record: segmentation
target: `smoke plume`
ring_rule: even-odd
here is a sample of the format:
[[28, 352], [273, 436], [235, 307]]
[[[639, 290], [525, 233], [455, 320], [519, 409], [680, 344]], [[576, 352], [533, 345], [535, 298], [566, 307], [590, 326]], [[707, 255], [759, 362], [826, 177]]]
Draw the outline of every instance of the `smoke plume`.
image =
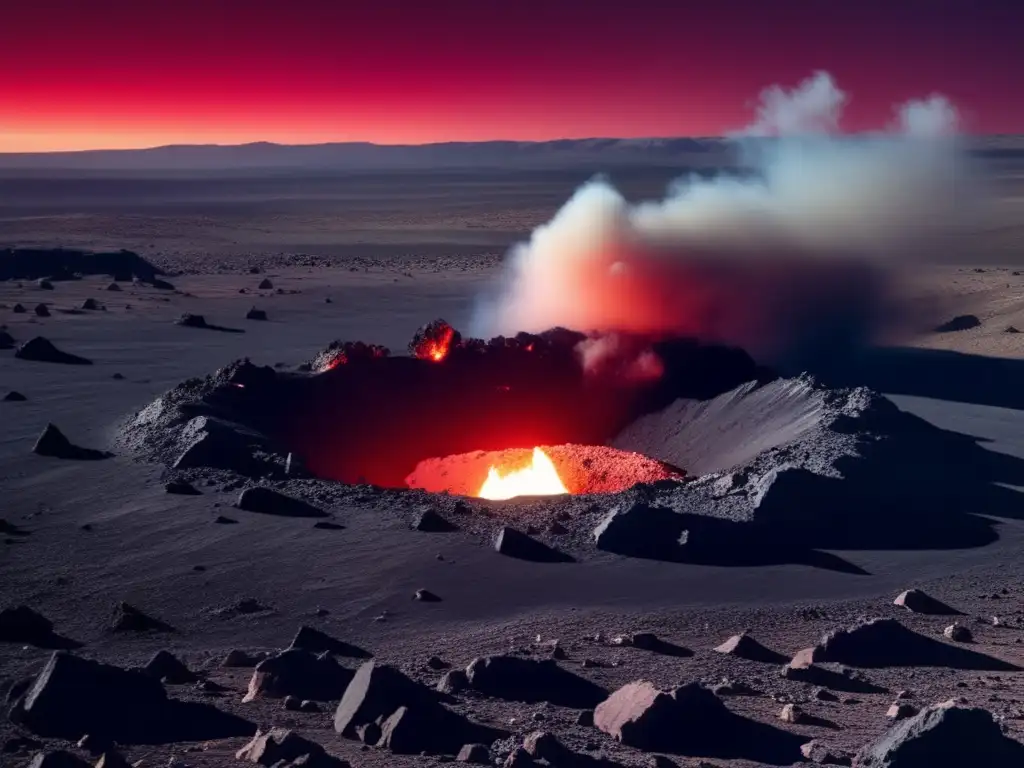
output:
[[873, 134], [842, 135], [842, 110], [848, 99], [827, 73], [818, 72], [790, 91], [775, 85], [762, 92], [753, 124], [729, 137], [745, 172], [678, 179], [663, 200], [633, 204], [602, 178], [583, 185], [555, 216], [510, 253], [509, 266], [495, 297], [479, 302], [474, 331], [481, 336], [541, 331], [558, 326], [610, 334], [619, 331], [659, 336], [682, 335], [743, 347], [762, 363], [801, 366], [823, 354], [868, 342], [907, 320], [895, 269], [928, 258], [965, 224], [980, 194], [955, 132], [958, 114], [948, 100], [938, 95], [895, 107], [890, 127]]

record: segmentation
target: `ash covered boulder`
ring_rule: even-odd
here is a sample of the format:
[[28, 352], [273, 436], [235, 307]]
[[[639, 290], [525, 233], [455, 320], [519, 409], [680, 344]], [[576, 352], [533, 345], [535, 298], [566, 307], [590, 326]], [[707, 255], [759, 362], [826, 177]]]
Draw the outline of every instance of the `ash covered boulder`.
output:
[[850, 766], [852, 762], [852, 754], [833, 747], [819, 740], [815, 739], [801, 746], [801, 753], [806, 761], [820, 765], [839, 766]]
[[120, 292], [123, 290], [117, 282], [112, 282], [107, 285], [106, 290], [112, 292]]
[[350, 768], [349, 762], [327, 755], [322, 746], [284, 728], [273, 728], [266, 731], [257, 731], [252, 741], [236, 753], [236, 759], [268, 767], [285, 768], [302, 766], [306, 768]]
[[323, 701], [340, 699], [353, 676], [352, 671], [343, 667], [327, 653], [317, 655], [305, 650], [292, 648], [284, 651], [259, 663], [254, 670], [244, 701], [251, 701], [259, 697], [280, 698], [292, 695], [298, 699]]
[[110, 627], [111, 632], [174, 632], [173, 628], [168, 624], [145, 613], [136, 607], [125, 602], [121, 602], [115, 608]]
[[911, 612], [932, 615], [957, 615], [959, 612], [942, 602], [917, 589], [911, 589], [903, 592], [895, 598], [894, 605], [905, 608]]
[[144, 279], [151, 279], [163, 273], [138, 254], [128, 250], [108, 251], [94, 251], [66, 248], [12, 248], [0, 250], [0, 280], [71, 280], [80, 275], [111, 275], [125, 280], [134, 274]]
[[247, 721], [207, 706], [169, 700], [160, 682], [147, 675], [80, 658], [61, 651], [53, 654], [30, 688], [12, 710], [11, 719], [38, 735], [75, 741], [85, 734], [97, 739], [126, 744], [221, 738], [251, 734], [256, 729]]
[[495, 550], [504, 555], [518, 559], [534, 562], [554, 563], [575, 562], [574, 557], [545, 544], [509, 526], [503, 526], [495, 539]]
[[480, 744], [466, 744], [461, 748], [456, 757], [456, 762], [483, 765], [490, 764], [490, 754], [486, 745]]
[[336, 711], [334, 721], [335, 731], [348, 738], [356, 738], [356, 728], [385, 718], [402, 706], [429, 705], [435, 704], [436, 700], [423, 688], [395, 668], [369, 660], [359, 668], [345, 691]]
[[858, 768], [962, 768], [966, 766], [1011, 766], [1024, 764], [1024, 746], [1006, 736], [990, 712], [983, 709], [963, 707], [948, 702], [924, 710], [915, 716], [899, 722], [874, 742], [864, 747], [855, 757], [854, 764]]
[[290, 647], [305, 650], [316, 654], [325, 653], [347, 657], [364, 659], [373, 656], [369, 652], [357, 646], [337, 639], [322, 631], [303, 624], [292, 641]]
[[745, 632], [732, 636], [720, 645], [713, 649], [717, 652], [749, 660], [775, 664], [786, 662], [786, 658], [782, 655], [769, 649]]
[[805, 740], [775, 728], [733, 714], [711, 691], [695, 683], [688, 684], [670, 691], [661, 691], [647, 681], [636, 681], [619, 689], [597, 707], [594, 713], [595, 726], [625, 745], [644, 750], [723, 758], [740, 758], [776, 764], [789, 764], [800, 759], [799, 745]]
[[92, 360], [61, 351], [45, 337], [37, 336], [21, 345], [15, 352], [15, 357], [20, 359], [34, 361], [73, 365], [93, 365]]
[[671, 510], [637, 502], [617, 506], [609, 511], [594, 530], [593, 535], [596, 547], [600, 550], [632, 557], [660, 559], [675, 559], [688, 540], [685, 528], [685, 519], [679, 514]]
[[858, 667], [874, 668], [908, 666], [942, 666], [960, 669], [995, 670], [1010, 671], [1018, 669], [1015, 665], [977, 652], [954, 647], [912, 631], [893, 619], [875, 619], [861, 622], [849, 628], [828, 632], [816, 646], [801, 651], [794, 657], [793, 664], [804, 663], [831, 662]]
[[47, 457], [74, 460], [99, 460], [111, 458], [113, 454], [109, 452], [85, 448], [75, 445], [53, 424], [49, 423], [37, 439], [33, 447], [32, 452], [38, 455]]
[[244, 489], [239, 496], [236, 505], [240, 509], [247, 511], [264, 514], [288, 517], [321, 518], [329, 516], [326, 512], [303, 501], [263, 486], [258, 486]]
[[599, 686], [562, 668], [553, 660], [537, 660], [512, 656], [491, 656], [474, 659], [466, 669], [467, 682], [470, 688], [483, 694], [508, 700], [528, 702], [547, 702], [555, 705], [583, 709], [592, 708], [606, 697], [607, 692]]
[[185, 664], [167, 650], [159, 650], [142, 669], [145, 674], [169, 684], [176, 685], [188, 684], [196, 682], [198, 678]]

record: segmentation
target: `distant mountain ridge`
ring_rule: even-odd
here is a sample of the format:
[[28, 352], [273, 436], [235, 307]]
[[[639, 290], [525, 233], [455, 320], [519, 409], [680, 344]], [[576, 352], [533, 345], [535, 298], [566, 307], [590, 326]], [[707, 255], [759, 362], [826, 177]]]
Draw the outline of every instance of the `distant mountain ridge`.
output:
[[[596, 163], [603, 165], [684, 165], [692, 167], [720, 164], [736, 158], [736, 146], [722, 137], [699, 138], [567, 139], [537, 142], [517, 141], [456, 142], [415, 145], [385, 145], [362, 142], [291, 145], [260, 142], [237, 145], [170, 145], [143, 149], [105, 150], [41, 153], [0, 153], [0, 170], [158, 171], [278, 170], [403, 170], [446, 168], [532, 168], [584, 166]], [[975, 152], [996, 157], [1024, 158], [1024, 136], [970, 137], [969, 144]]]

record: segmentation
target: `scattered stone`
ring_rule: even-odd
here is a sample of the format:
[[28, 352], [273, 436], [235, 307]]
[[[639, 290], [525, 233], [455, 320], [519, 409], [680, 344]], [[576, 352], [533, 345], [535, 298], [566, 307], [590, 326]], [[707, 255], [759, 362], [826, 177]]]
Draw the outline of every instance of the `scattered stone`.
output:
[[165, 484], [165, 493], [179, 495], [202, 495], [202, 492], [186, 481], [180, 480], [175, 481], [171, 481]]
[[82, 305], [82, 310], [99, 310], [100, 306], [96, 300], [91, 298], [87, 298]]
[[119, 372], [115, 372], [112, 376], [111, 378], [114, 380], [119, 380], [117, 381], [125, 380], [125, 376]]
[[8, 350], [14, 348], [15, 344], [14, 338], [5, 330], [0, 330], [0, 350]]
[[263, 321], [267, 321], [268, 317], [266, 311], [252, 307], [246, 314], [246, 320]]
[[24, 395], [17, 391], [11, 390], [2, 398], [6, 402], [25, 402], [28, 398]]
[[441, 598], [435, 594], [425, 589], [419, 589], [415, 592], [414, 599], [424, 602], [441, 602]]
[[17, 314], [23, 314], [27, 312], [26, 308], [20, 303], [16, 303], [12, 308], [12, 313]]
[[954, 641], [965, 643], [973, 641], [973, 636], [971, 632], [967, 627], [955, 622], [955, 623], [946, 627], [943, 632], [945, 637]]
[[1012, 325], [1005, 328], [1004, 333], [1014, 334], [1019, 333], [1021, 331]]
[[957, 316], [935, 328], [935, 332], [940, 333], [956, 332], [966, 330], [980, 326], [982, 321], [976, 316], [967, 314]]
[[495, 540], [495, 549], [500, 553], [510, 557], [535, 562], [574, 562], [574, 558], [541, 542], [536, 540], [513, 528], [506, 526], [501, 528]]
[[74, 460], [98, 460], [110, 458], [114, 455], [108, 452], [84, 448], [72, 444], [64, 434], [53, 424], [49, 423], [39, 437], [33, 447], [32, 452], [38, 455], [47, 457]]
[[927, 708], [917, 715], [897, 723], [874, 742], [863, 748], [857, 755], [853, 763], [860, 768], [961, 768], [965, 766], [1007, 766], [1020, 764], [1024, 755], [1024, 746], [1004, 735], [991, 713], [983, 709], [962, 707], [951, 701]]
[[267, 731], [258, 730], [250, 743], [236, 753], [236, 759], [269, 767], [288, 768], [292, 766], [306, 768], [350, 768], [350, 764], [346, 761], [327, 755], [322, 746], [283, 728], [274, 728]]
[[238, 524], [238, 521], [232, 518], [223, 515], [219, 515], [212, 521], [216, 524], [227, 525]]
[[107, 285], [106, 290], [112, 292], [120, 292], [123, 290], [117, 282], [112, 282]]
[[44, 644], [53, 637], [53, 626], [51, 621], [27, 606], [21, 605], [0, 610], [0, 641], [40, 645]]
[[167, 650], [160, 650], [152, 658], [143, 669], [145, 673], [166, 683], [175, 685], [190, 684], [196, 682], [198, 678], [187, 666]]
[[340, 699], [353, 676], [352, 671], [341, 666], [327, 653], [317, 655], [302, 649], [290, 648], [261, 662], [256, 666], [243, 701], [248, 702], [260, 697], [281, 698], [291, 695], [299, 700], [307, 699], [324, 701]]
[[258, 285], [258, 290], [270, 290], [274, 288], [273, 284], [268, 278], [264, 278]]
[[796, 724], [800, 724], [806, 722], [807, 717], [801, 708], [795, 704], [790, 703], [783, 706], [779, 714], [779, 719], [785, 722]]
[[786, 661], [784, 656], [771, 650], [764, 646], [748, 634], [744, 632], [733, 636], [713, 649], [717, 652], [753, 661], [777, 664]]
[[236, 505], [240, 509], [256, 513], [290, 517], [326, 517], [327, 513], [305, 502], [263, 486], [258, 486], [242, 490]]
[[607, 514], [592, 532], [597, 549], [631, 557], [670, 559], [677, 556], [687, 540], [682, 516], [669, 509], [654, 507], [641, 503], [616, 506]]
[[428, 668], [435, 670], [439, 670], [446, 669], [450, 666], [437, 656], [431, 656], [428, 660], [426, 664]]
[[190, 422], [186, 429], [192, 438], [188, 446], [173, 464], [175, 469], [207, 467], [231, 470], [241, 474], [247, 474], [254, 461], [246, 439], [238, 432], [220, 422], [203, 417], [198, 417]]
[[43, 336], [37, 336], [24, 343], [15, 351], [14, 356], [20, 359], [41, 362], [75, 365], [93, 365], [92, 361], [85, 358], [61, 351]]
[[894, 601], [894, 605], [903, 607], [912, 612], [933, 615], [952, 615], [960, 613], [942, 602], [917, 589], [913, 589], [902, 592]]
[[886, 717], [892, 720], [902, 720], [913, 716], [918, 713], [918, 709], [912, 705], [904, 702], [897, 701], [892, 704], [887, 711]]
[[437, 691], [448, 694], [456, 694], [468, 688], [469, 686], [468, 676], [464, 670], [459, 669], [449, 671], [440, 678], [436, 687]]
[[326, 653], [353, 658], [368, 658], [372, 655], [363, 649], [335, 638], [315, 628], [303, 624], [291, 642], [290, 648], [302, 649], [317, 654]]
[[412, 528], [418, 531], [436, 533], [456, 531], [458, 527], [448, 521], [433, 509], [428, 507], [418, 514], [412, 524]]
[[284, 696], [283, 705], [284, 709], [288, 711], [299, 711], [301, 700], [293, 695]]
[[299, 711], [305, 713], [317, 713], [321, 711], [320, 705], [315, 701], [306, 699], [299, 702]]
[[488, 748], [484, 745], [480, 744], [466, 744], [460, 750], [456, 758], [457, 762], [483, 765], [490, 764], [490, 756]]
[[606, 691], [588, 680], [564, 670], [553, 659], [537, 660], [512, 656], [492, 656], [475, 659], [466, 669], [467, 679], [471, 688], [481, 693], [499, 698], [530, 703], [544, 701], [555, 705], [576, 708], [591, 708], [606, 697]]
[[45, 279], [39, 279], [37, 282], [37, 288], [41, 290], [54, 290], [54, 286], [49, 280]]
[[267, 653], [250, 654], [243, 650], [235, 649], [230, 651], [221, 663], [221, 666], [227, 668], [251, 668], [256, 666], [262, 661], [268, 657]]
[[830, 691], [824, 688], [817, 688], [813, 695], [816, 700], [828, 702], [838, 702], [840, 698]]
[[160, 620], [149, 616], [137, 608], [125, 602], [121, 602], [116, 607], [110, 629], [115, 632], [147, 632], [151, 631], [162, 632], [174, 632], [173, 627]]
[[180, 702], [168, 699], [163, 684], [148, 675], [80, 658], [64, 652], [55, 652], [32, 685], [11, 711], [11, 719], [40, 736], [76, 740], [84, 733], [102, 741], [123, 744], [205, 740], [246, 735], [253, 733], [254, 726], [243, 719], [218, 710], [205, 704]]
[[45, 318], [46, 317], [50, 317], [51, 315], [48, 308], [45, 303], [39, 303], [34, 308], [34, 312], [36, 316]]
[[852, 766], [852, 754], [835, 749], [816, 739], [801, 746], [801, 753], [806, 760], [815, 764], [837, 766]]
[[91, 768], [88, 763], [73, 755], [63, 750], [59, 750], [51, 752], [37, 754], [29, 764], [27, 768]]
[[576, 724], [583, 727], [594, 727], [594, 710], [583, 710], [577, 715]]

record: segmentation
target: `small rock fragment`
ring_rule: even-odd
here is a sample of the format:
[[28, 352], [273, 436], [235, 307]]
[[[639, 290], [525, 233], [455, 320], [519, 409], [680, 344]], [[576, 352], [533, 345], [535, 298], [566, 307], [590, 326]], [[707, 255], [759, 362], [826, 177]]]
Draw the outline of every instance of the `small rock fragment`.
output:
[[946, 627], [943, 632], [945, 637], [956, 642], [971, 642], [973, 638], [971, 631], [966, 627], [958, 623], [955, 623]]

